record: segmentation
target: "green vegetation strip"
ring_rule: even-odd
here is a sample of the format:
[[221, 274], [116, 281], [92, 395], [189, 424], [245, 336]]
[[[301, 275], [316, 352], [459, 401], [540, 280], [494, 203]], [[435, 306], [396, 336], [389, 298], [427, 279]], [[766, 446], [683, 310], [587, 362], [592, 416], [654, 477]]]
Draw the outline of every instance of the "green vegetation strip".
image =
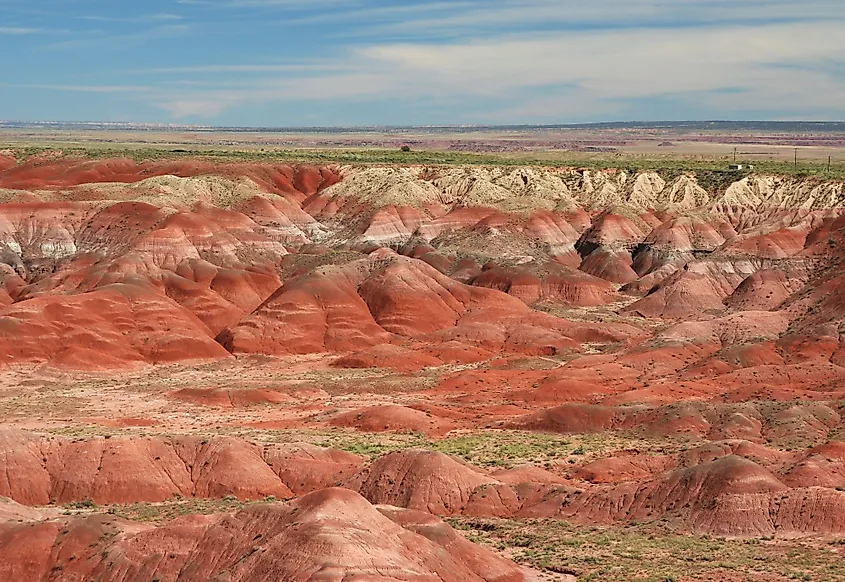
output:
[[[439, 440], [428, 438], [419, 432], [365, 433], [350, 429], [322, 430], [262, 430], [227, 427], [211, 433], [202, 433], [208, 439], [214, 434], [231, 436], [264, 443], [307, 443], [354, 453], [371, 460], [390, 453], [410, 449], [419, 449], [440, 452], [480, 467], [507, 468], [522, 465], [548, 466], [553, 463], [583, 464], [621, 450], [635, 450], [648, 454], [659, 455], [676, 453], [701, 443], [693, 437], [685, 436], [667, 438], [647, 437], [623, 433], [608, 433], [573, 435], [563, 435], [510, 430], [498, 430], [492, 429], [452, 433]], [[178, 436], [152, 433], [144, 429], [115, 429], [96, 426], [92, 427], [58, 427], [44, 432], [58, 436], [80, 438], [123, 436]]]
[[633, 449], [654, 454], [666, 454], [688, 447], [687, 439], [644, 439], [633, 436], [617, 434], [560, 435], [506, 430], [485, 430], [462, 434], [453, 434], [441, 440], [431, 440], [417, 433], [379, 434], [358, 433], [349, 431], [329, 433], [322, 437], [312, 438], [314, 443], [321, 446], [337, 448], [373, 459], [388, 453], [412, 448], [436, 451], [461, 459], [477, 466], [508, 468], [525, 464], [547, 466], [553, 462], [584, 463], [613, 451]]
[[449, 518], [449, 522], [473, 541], [507, 553], [517, 562], [545, 571], [572, 574], [580, 581], [627, 582], [655, 582], [713, 580], [757, 580], [770, 582], [784, 580], [842, 581], [845, 577], [840, 541], [759, 540], [729, 540], [673, 533], [665, 526], [655, 524], [613, 528], [605, 527], [577, 526], [559, 520], [519, 520], [464, 518]]
[[[238, 511], [251, 504], [258, 503], [254, 501], [242, 501], [233, 496], [227, 496], [221, 499], [186, 499], [178, 496], [170, 500], [159, 503], [144, 502], [103, 506], [97, 506], [93, 501], [87, 500], [68, 504], [64, 506], [64, 515], [80, 515], [105, 513], [124, 519], [143, 522], [162, 523], [187, 515], [208, 515]], [[275, 498], [266, 498], [263, 502], [275, 501]]]
[[[209, 149], [197, 147], [191, 149], [126, 145], [121, 147], [69, 146], [65, 145], [20, 147], [10, 144], [10, 148], [20, 160], [50, 152], [60, 152], [69, 157], [97, 159], [121, 157], [130, 158], [138, 162], [161, 160], [198, 160], [224, 162], [299, 163], [366, 165], [383, 164], [445, 166], [528, 166], [626, 170], [630, 172], [654, 170], [670, 181], [683, 173], [695, 173], [701, 186], [715, 192], [749, 173], [745, 171], [733, 171], [728, 169], [730, 157], [664, 155], [660, 156], [608, 153], [585, 153], [565, 151], [545, 151], [490, 153], [473, 153], [431, 150], [402, 151], [398, 149], [376, 148], [349, 149], [345, 148], [329, 149], [296, 148], [286, 149]], [[845, 179], [845, 161], [838, 160], [832, 163], [828, 172], [827, 161], [806, 161], [795, 164], [790, 161], [755, 159], [750, 161], [754, 166], [754, 173], [809, 178], [840, 180]]]

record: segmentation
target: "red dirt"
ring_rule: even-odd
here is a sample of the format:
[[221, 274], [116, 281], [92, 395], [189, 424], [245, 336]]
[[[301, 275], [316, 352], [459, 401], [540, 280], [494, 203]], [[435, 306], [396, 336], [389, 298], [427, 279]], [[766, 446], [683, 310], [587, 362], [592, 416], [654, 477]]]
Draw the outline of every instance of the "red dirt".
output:
[[356, 410], [333, 417], [330, 421], [331, 425], [341, 427], [351, 427], [361, 431], [368, 432], [414, 431], [429, 436], [442, 436], [455, 428], [454, 424], [425, 412], [396, 405], [386, 405]]
[[156, 364], [190, 360], [214, 360], [229, 357], [198, 318], [171, 300], [142, 285], [113, 284], [87, 294], [71, 296], [45, 296], [13, 304], [0, 312], [0, 365], [25, 362], [46, 363], [53, 366], [87, 370], [111, 370], [146, 364]]
[[29, 433], [5, 430], [0, 432], [2, 470], [10, 476], [0, 487], [0, 494], [23, 504], [42, 505], [91, 499], [97, 503], [158, 502], [175, 496], [220, 498], [232, 494], [242, 499], [261, 499], [270, 495], [282, 498], [293, 497], [292, 491], [302, 493], [337, 484], [362, 464], [360, 457], [339, 451], [297, 444], [260, 446], [238, 439], [227, 437], [204, 439], [196, 437], [161, 438], [117, 437], [76, 440], [42, 437]]
[[625, 250], [616, 250], [599, 247], [586, 257], [579, 268], [585, 272], [601, 279], [614, 283], [622, 285], [636, 281], [640, 277], [631, 267], [633, 262], [630, 253]]
[[[217, 175], [232, 178], [249, 178], [270, 192], [281, 194], [311, 195], [337, 182], [339, 178], [336, 170], [329, 168], [274, 166], [254, 164], [218, 164], [196, 161], [170, 161], [137, 163], [127, 159], [111, 159], [94, 161], [59, 158], [50, 159], [35, 158], [11, 167], [7, 161], [0, 175], [0, 188], [29, 190], [42, 189], [61, 189], [84, 184], [114, 182], [133, 183], [155, 176], [172, 175], [182, 177]], [[306, 188], [300, 191], [296, 186]]]
[[259, 404], [277, 404], [294, 402], [298, 400], [285, 392], [263, 389], [232, 389], [228, 390], [187, 388], [174, 391], [169, 396], [175, 400], [189, 402], [200, 405], [227, 408], [236, 408]]
[[331, 365], [339, 368], [387, 368], [402, 373], [418, 372], [424, 368], [441, 366], [443, 362], [436, 357], [390, 344], [383, 344], [337, 359]]
[[482, 485], [497, 484], [496, 480], [473, 470], [440, 453], [411, 450], [384, 456], [347, 482], [346, 486], [356, 490], [373, 503], [391, 505], [429, 512], [438, 515], [453, 515], [459, 513], [469, 499], [472, 492]]
[[43, 579], [60, 571], [62, 579], [95, 579], [108, 581], [148, 579], [229, 582], [275, 579], [306, 582], [318, 575], [324, 579], [351, 579], [403, 582], [431, 579], [446, 582], [522, 582], [527, 577], [511, 562], [464, 540], [444, 523], [429, 515], [393, 509], [380, 511], [354, 492], [342, 489], [324, 489], [286, 505], [260, 504], [235, 513], [200, 517], [186, 517], [159, 527], [131, 525], [106, 515], [0, 525], [0, 551], [4, 557], [0, 566], [2, 579]]
[[[377, 571], [398, 580], [436, 579], [522, 580], [512, 565], [470, 544], [430, 514], [517, 518], [554, 517], [591, 525], [666, 520], [684, 531], [733, 536], [845, 534], [843, 420], [845, 396], [845, 219], [837, 205], [842, 184], [743, 181], [724, 192], [640, 192], [655, 177], [599, 173], [589, 176], [602, 190], [591, 190], [576, 170], [544, 194], [534, 182], [535, 171], [490, 170], [485, 200], [459, 196], [476, 182], [468, 179], [433, 196], [447, 168], [412, 168], [396, 190], [334, 193], [351, 174], [374, 169], [176, 161], [86, 160], [47, 155], [22, 162], [0, 157], [0, 234], [0, 404], [5, 415], [0, 440], [0, 495], [25, 504], [161, 502], [175, 497], [287, 498], [315, 494], [290, 505], [258, 506], [233, 515], [185, 518], [159, 528], [131, 526], [105, 516], [45, 518], [47, 510], [0, 507], [0, 559], [0, 578], [55, 570], [82, 578], [129, 580], [134, 576], [205, 580], [306, 579], [321, 568], [333, 579], [351, 573], [331, 557], [341, 555], [363, 578]], [[354, 444], [428, 443], [432, 439], [458, 439], [481, 428], [492, 447], [502, 430], [555, 434], [599, 444], [583, 453], [559, 444], [548, 459], [492, 471], [427, 450], [401, 450], [370, 459], [317, 446], [340, 434]], [[46, 437], [17, 429], [106, 433], [98, 437]], [[514, 191], [500, 200], [502, 183]]]

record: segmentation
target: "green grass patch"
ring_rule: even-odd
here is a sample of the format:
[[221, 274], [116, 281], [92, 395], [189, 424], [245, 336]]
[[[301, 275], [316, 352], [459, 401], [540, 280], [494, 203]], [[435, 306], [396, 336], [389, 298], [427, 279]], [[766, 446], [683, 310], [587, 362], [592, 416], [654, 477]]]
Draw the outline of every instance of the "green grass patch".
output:
[[[711, 192], [717, 192], [749, 173], [727, 169], [731, 161], [728, 156], [716, 157], [665, 155], [644, 155], [609, 153], [590, 153], [563, 151], [548, 151], [481, 153], [429, 150], [402, 151], [397, 148], [247, 148], [239, 149], [231, 148], [175, 147], [168, 145], [153, 148], [146, 144], [99, 147], [95, 145], [43, 145], [24, 147], [12, 145], [8, 148], [20, 159], [26, 159], [49, 152], [61, 152], [67, 157], [97, 159], [120, 157], [133, 159], [137, 162], [168, 160], [198, 160], [222, 162], [252, 162], [369, 165], [381, 164], [441, 166], [530, 166], [587, 168], [597, 170], [618, 169], [634, 173], [645, 170], [655, 170], [666, 180], [673, 180], [683, 173], [695, 173], [700, 184]], [[832, 163], [829, 172], [826, 161], [806, 161], [795, 164], [788, 160], [752, 160], [754, 173], [826, 180], [845, 180], [845, 160]]]
[[[414, 448], [436, 451], [464, 460], [477, 466], [508, 468], [525, 464], [542, 466], [554, 462], [584, 463], [613, 451], [632, 448], [657, 454], [674, 452], [689, 445], [682, 439], [644, 439], [633, 436], [614, 434], [562, 435], [506, 430], [482, 430], [463, 433], [453, 433], [440, 440], [429, 439], [418, 433], [363, 433], [352, 431], [339, 431], [328, 433], [306, 433], [298, 432], [294, 438], [305, 439], [321, 446], [340, 449], [374, 459], [388, 453]], [[291, 436], [276, 435], [272, 440], [290, 440]]]
[[157, 523], [166, 522], [179, 517], [198, 514], [207, 515], [237, 511], [251, 504], [259, 502], [251, 501], [241, 501], [233, 496], [228, 496], [222, 499], [187, 499], [179, 498], [159, 503], [136, 503], [111, 505], [104, 509], [107, 513], [127, 520]]
[[460, 517], [447, 520], [475, 542], [506, 552], [518, 562], [544, 571], [570, 573], [582, 580], [610, 582], [686, 580], [774, 581], [805, 580], [832, 582], [845, 579], [841, 566], [842, 556], [813, 541], [785, 540], [729, 540], [675, 533], [666, 527], [654, 524], [623, 527], [602, 527], [580, 526], [557, 520], [526, 520], [484, 519]]

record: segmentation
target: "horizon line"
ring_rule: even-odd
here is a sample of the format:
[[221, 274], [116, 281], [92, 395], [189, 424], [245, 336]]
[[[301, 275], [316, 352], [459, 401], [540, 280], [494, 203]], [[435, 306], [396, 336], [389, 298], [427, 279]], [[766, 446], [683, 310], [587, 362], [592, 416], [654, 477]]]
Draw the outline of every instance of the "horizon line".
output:
[[687, 120], [620, 120], [574, 123], [544, 124], [433, 124], [405, 125], [393, 124], [379, 125], [375, 124], [355, 125], [321, 125], [263, 126], [255, 125], [237, 126], [136, 121], [113, 121], [7, 120], [0, 120], [0, 129], [13, 129], [17, 126], [109, 126], [129, 128], [153, 127], [163, 129], [173, 128], [201, 130], [207, 131], [212, 130], [248, 131], [252, 132], [261, 131], [350, 130], [399, 130], [432, 129], [570, 129], [608, 127], [641, 127], [645, 128], [680, 127], [685, 125], [730, 124], [806, 125], [845, 125], [845, 120], [778, 120], [754, 119], [740, 120], [718, 119], [689, 119]]

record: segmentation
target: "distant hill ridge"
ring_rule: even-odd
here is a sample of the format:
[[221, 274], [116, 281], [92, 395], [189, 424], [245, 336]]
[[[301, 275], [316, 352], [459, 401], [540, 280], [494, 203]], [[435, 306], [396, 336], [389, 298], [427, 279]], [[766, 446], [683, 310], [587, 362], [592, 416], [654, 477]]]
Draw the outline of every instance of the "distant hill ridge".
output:
[[416, 125], [402, 126], [398, 125], [350, 126], [248, 127], [126, 122], [89, 121], [82, 122], [68, 121], [20, 121], [0, 120], [0, 129], [7, 129], [106, 130], [110, 129], [130, 131], [180, 131], [185, 130], [204, 131], [313, 133], [317, 132], [340, 133], [351, 131], [360, 132], [386, 132], [416, 130], [423, 130], [431, 132], [447, 131], [451, 133], [466, 131], [497, 131], [508, 129], [672, 129], [699, 131], [772, 131], [793, 133], [814, 132], [845, 132], [845, 121], [736, 121], [716, 120], [694, 121], [617, 121], [571, 124], [515, 124], [493, 125]]

